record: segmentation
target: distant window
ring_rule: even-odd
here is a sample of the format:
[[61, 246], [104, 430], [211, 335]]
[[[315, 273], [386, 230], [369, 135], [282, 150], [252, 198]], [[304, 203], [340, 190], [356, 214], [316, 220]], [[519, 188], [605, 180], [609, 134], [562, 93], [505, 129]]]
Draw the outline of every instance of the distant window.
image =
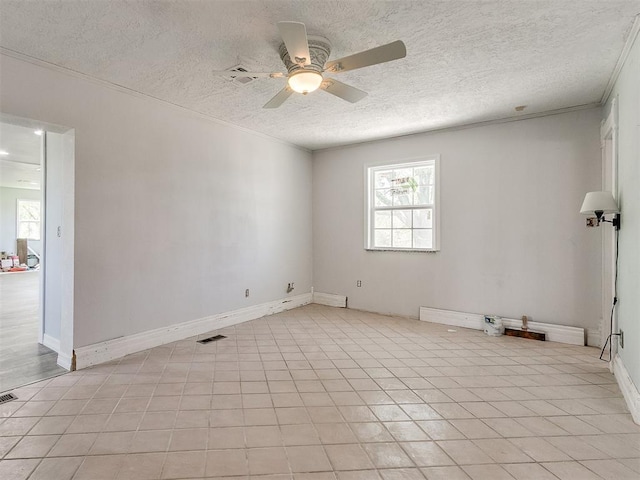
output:
[[438, 233], [438, 158], [434, 157], [419, 161], [367, 167], [368, 190], [366, 211], [368, 211], [366, 249], [374, 250], [439, 251]]
[[32, 240], [40, 240], [41, 218], [41, 202], [37, 200], [17, 200], [17, 216], [18, 224], [17, 226], [18, 238], [24, 238]]

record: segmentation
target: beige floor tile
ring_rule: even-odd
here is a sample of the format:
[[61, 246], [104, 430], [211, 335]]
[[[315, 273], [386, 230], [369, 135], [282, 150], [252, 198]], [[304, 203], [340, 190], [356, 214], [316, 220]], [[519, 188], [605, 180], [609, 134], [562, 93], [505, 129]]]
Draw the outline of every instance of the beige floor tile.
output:
[[5, 457], [5, 459], [30, 458], [39, 458], [44, 457], [57, 442], [60, 437], [59, 435], [43, 435], [41, 436], [27, 436], [22, 438]]
[[428, 441], [430, 442], [405, 442], [401, 443], [403, 449], [405, 450], [416, 465], [422, 467], [428, 466], [451, 465], [455, 464], [450, 457], [450, 456], [445, 453], [440, 446], [434, 442]]
[[601, 478], [584, 466], [575, 461], [568, 461], [564, 462], [560, 462], [546, 463], [540, 464], [558, 478], [561, 480], [597, 480]]
[[51, 457], [66, 456], [76, 456], [87, 455], [98, 436], [98, 433], [89, 433], [87, 434], [69, 434], [63, 435], [49, 452], [47, 456]]
[[32, 480], [71, 480], [74, 475], [83, 461], [84, 457], [66, 457], [62, 458], [44, 458], [29, 478]]
[[130, 447], [130, 452], [135, 453], [158, 452], [166, 452], [168, 448], [172, 433], [174, 433], [170, 430], [150, 430], [146, 431], [140, 431], [136, 432]]
[[[317, 445], [321, 443], [319, 434], [318, 433], [319, 429], [325, 425], [318, 425], [314, 428], [313, 424], [300, 424], [298, 425], [282, 425], [280, 428], [283, 441], [285, 446]], [[332, 425], [328, 425], [331, 430], [335, 427]]]
[[[412, 467], [416, 465], [414, 463], [397, 443], [369, 443], [362, 446], [367, 453], [376, 468], [391, 468]], [[415, 451], [409, 448], [410, 453], [415, 453]]]
[[441, 467], [430, 467], [422, 468], [421, 470], [427, 480], [469, 480], [470, 478], [460, 467], [456, 466], [443, 466]]
[[[556, 480], [555, 476], [539, 464], [535, 463], [521, 463], [519, 464], [503, 464], [502, 467], [513, 477], [517, 480]], [[577, 479], [582, 477], [574, 477]]]
[[450, 421], [442, 420], [433, 420], [431, 421], [422, 421], [416, 422], [419, 427], [428, 434], [429, 437], [433, 440], [457, 440], [466, 438], [463, 434], [452, 425]]
[[79, 468], [73, 478], [75, 480], [110, 480], [115, 479], [118, 472], [124, 462], [125, 456], [123, 455], [100, 455], [98, 456], [89, 456], [85, 457], [84, 461]]
[[283, 441], [279, 426], [247, 426], [244, 430], [247, 448], [259, 447], [283, 446]]
[[187, 478], [200, 478], [204, 476], [205, 472], [205, 463], [207, 463], [207, 453], [203, 451], [198, 452], [169, 452], [166, 456], [161, 476], [162, 479]]
[[528, 438], [520, 438], [508, 439], [512, 443], [526, 454], [537, 462], [567, 461], [572, 459], [569, 456], [559, 450], [554, 446], [543, 439], [538, 437], [530, 437]]
[[425, 478], [419, 469], [415, 468], [403, 468], [397, 469], [387, 469], [379, 471], [379, 473], [383, 480], [424, 480]]
[[324, 450], [321, 446], [291, 446], [286, 448], [286, 451], [290, 465], [291, 471], [295, 473], [300, 472], [316, 472], [331, 471], [332, 469], [331, 465]]
[[339, 411], [336, 407], [332, 406], [307, 406], [307, 412], [310, 417], [312, 422], [316, 424], [329, 423], [339, 423], [343, 422], [343, 418]]
[[201, 345], [186, 339], [18, 390], [20, 400], [0, 407], [0, 455], [8, 455], [0, 464], [0, 472], [24, 478], [46, 456], [30, 480], [45, 480], [48, 473], [65, 480], [72, 476], [90, 479], [198, 478], [282, 480], [365, 480], [504, 478], [526, 479], [571, 478], [637, 479], [640, 474], [640, 427], [633, 423], [617, 384], [595, 349], [511, 338], [490, 339], [477, 331], [447, 332], [447, 327], [351, 310], [311, 305], [208, 333], [228, 336], [223, 342]]
[[447, 440], [445, 441], [438, 441], [437, 445], [443, 449], [456, 464], [461, 465], [486, 464], [494, 462], [492, 458], [475, 445], [471, 440]]
[[637, 472], [634, 471], [621, 463], [614, 460], [587, 460], [579, 462], [583, 465], [601, 477], [606, 480], [637, 480], [638, 476]]
[[336, 423], [332, 424], [326, 423], [316, 424], [315, 426], [321, 441], [324, 444], [334, 444], [357, 443], [358, 440], [347, 424], [341, 423]]
[[378, 472], [374, 470], [364, 470], [362, 471], [353, 471], [337, 472], [337, 480], [380, 480], [381, 478]]
[[423, 441], [430, 440], [430, 437], [414, 422], [384, 422], [384, 425], [394, 438], [397, 441]]
[[366, 423], [357, 423], [349, 424], [350, 428], [355, 434], [359, 441], [363, 443], [376, 442], [386, 442], [393, 441], [393, 437], [386, 428], [383, 423], [377, 422], [370, 422]]
[[4, 480], [26, 480], [39, 463], [39, 459], [17, 459], [13, 460], [4, 460], [0, 461], [0, 477]]
[[499, 465], [468, 465], [461, 468], [474, 480], [512, 480], [515, 478]]
[[206, 475], [219, 477], [226, 476], [247, 475], [249, 471], [246, 451], [243, 449], [233, 449], [229, 450], [211, 450], [206, 453]]
[[118, 473], [117, 480], [154, 480], [160, 478], [166, 454], [164, 453], [143, 453], [141, 454], [135, 454], [126, 456]]
[[264, 448], [247, 449], [247, 454], [249, 465], [249, 471], [250, 475], [261, 475], [286, 473], [290, 473], [289, 463], [287, 459], [286, 450], [282, 447], [270, 447]]
[[360, 470], [373, 468], [373, 465], [369, 458], [360, 445], [356, 444], [351, 444], [347, 445], [326, 445], [325, 449], [335, 470]]

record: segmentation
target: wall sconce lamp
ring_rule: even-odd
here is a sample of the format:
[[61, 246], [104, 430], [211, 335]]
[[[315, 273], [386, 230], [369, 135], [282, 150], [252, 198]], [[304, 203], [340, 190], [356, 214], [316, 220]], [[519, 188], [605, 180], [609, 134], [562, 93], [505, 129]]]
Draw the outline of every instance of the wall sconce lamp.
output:
[[[587, 223], [588, 226], [599, 226], [601, 222], [605, 222], [612, 223], [616, 230], [620, 230], [620, 223], [621, 217], [619, 208], [611, 192], [605, 191], [597, 191], [587, 193], [583, 202], [580, 212], [581, 214], [590, 215], [595, 215], [596, 219], [596, 224], [590, 224], [588, 218]], [[605, 214], [614, 214], [613, 218], [610, 221], [605, 218]]]

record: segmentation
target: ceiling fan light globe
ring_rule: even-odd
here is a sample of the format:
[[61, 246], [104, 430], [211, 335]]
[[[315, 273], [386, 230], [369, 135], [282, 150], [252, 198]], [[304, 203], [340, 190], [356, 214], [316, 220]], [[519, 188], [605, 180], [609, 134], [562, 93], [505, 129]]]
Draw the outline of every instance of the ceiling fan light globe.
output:
[[323, 80], [322, 76], [319, 72], [305, 70], [307, 71], [301, 71], [293, 74], [289, 77], [288, 82], [289, 87], [295, 92], [305, 94], [315, 91], [319, 88]]

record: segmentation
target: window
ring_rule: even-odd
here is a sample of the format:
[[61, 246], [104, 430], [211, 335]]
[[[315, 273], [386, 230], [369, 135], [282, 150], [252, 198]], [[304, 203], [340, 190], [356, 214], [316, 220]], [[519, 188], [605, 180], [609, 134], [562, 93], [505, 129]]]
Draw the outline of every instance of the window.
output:
[[32, 240], [40, 240], [40, 223], [41, 216], [40, 205], [40, 201], [36, 200], [17, 200], [17, 218], [18, 222], [17, 229], [17, 238], [24, 238]]
[[439, 251], [438, 232], [439, 217], [438, 206], [438, 157], [411, 162], [367, 167], [367, 233], [366, 248], [372, 250]]

